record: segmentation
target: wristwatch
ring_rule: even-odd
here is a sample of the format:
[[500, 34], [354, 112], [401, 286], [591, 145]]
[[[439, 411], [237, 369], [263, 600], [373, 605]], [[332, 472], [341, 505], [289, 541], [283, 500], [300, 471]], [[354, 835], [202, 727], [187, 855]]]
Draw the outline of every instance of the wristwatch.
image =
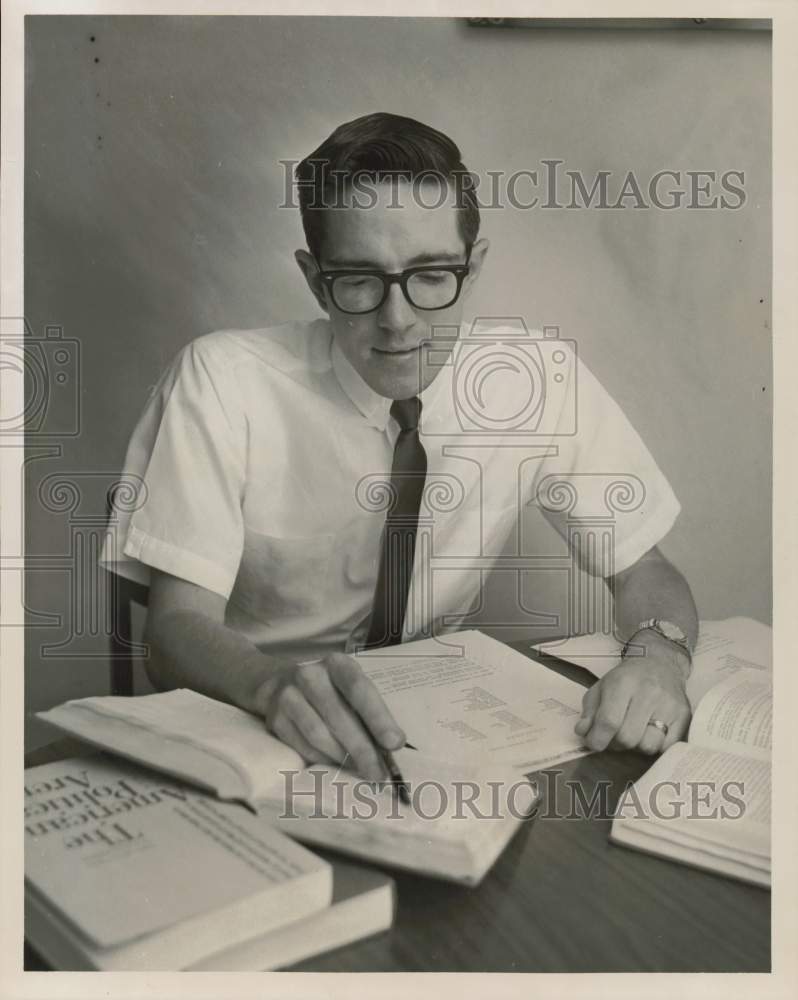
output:
[[691, 666], [692, 664], [692, 651], [689, 640], [683, 630], [673, 622], [662, 619], [652, 618], [640, 623], [624, 645], [621, 656], [625, 655], [634, 638], [642, 630], [652, 630], [667, 640], [674, 643], [687, 654]]

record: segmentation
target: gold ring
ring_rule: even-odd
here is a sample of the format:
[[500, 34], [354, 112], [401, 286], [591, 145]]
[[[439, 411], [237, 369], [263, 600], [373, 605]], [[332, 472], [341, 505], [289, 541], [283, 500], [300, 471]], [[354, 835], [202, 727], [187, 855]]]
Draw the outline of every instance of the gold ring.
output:
[[664, 722], [660, 720], [656, 719], [652, 719], [646, 724], [656, 728], [662, 732], [665, 737], [669, 731], [669, 726]]

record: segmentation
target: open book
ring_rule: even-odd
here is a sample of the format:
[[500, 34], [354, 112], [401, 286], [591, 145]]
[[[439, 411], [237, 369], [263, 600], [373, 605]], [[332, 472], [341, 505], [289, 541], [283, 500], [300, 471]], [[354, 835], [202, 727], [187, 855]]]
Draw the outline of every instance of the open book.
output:
[[[696, 707], [706, 692], [713, 686], [741, 669], [760, 671], [764, 676], [772, 671], [772, 631], [769, 626], [748, 617], [733, 617], [722, 620], [702, 620], [699, 624], [698, 642], [694, 651], [692, 669], [687, 685], [687, 695], [692, 707]], [[585, 668], [597, 677], [602, 677], [620, 662], [622, 644], [610, 634], [592, 633], [564, 638], [549, 642], [532, 644], [531, 648]]]
[[133, 698], [99, 697], [72, 701], [40, 714], [44, 719], [67, 732], [97, 746], [213, 791], [219, 798], [241, 801], [286, 833], [308, 843], [323, 845], [348, 853], [469, 884], [478, 884], [522, 821], [535, 809], [536, 791], [516, 770], [495, 764], [480, 766], [474, 761], [453, 763], [407, 748], [394, 754], [410, 792], [410, 805], [400, 804], [388, 784], [368, 783], [337, 767], [318, 765], [308, 767], [296, 752], [268, 734], [260, 718], [184, 688], [166, 693]]
[[687, 741], [673, 744], [621, 798], [611, 829], [611, 841], [763, 886], [770, 886], [771, 746], [772, 688], [770, 675], [758, 669], [739, 668], [706, 692], [694, 711]]

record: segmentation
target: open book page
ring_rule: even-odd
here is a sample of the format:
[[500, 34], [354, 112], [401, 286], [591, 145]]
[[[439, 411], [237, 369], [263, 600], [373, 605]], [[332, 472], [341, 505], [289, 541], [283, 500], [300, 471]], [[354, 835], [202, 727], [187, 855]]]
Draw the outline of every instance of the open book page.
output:
[[[766, 625], [746, 617], [735, 617], [724, 620], [700, 622], [699, 637], [693, 659], [693, 668], [687, 686], [687, 692], [691, 705], [695, 707], [707, 691], [726, 677], [742, 669], [754, 669], [766, 673], [772, 670], [772, 630]], [[583, 667], [598, 677], [603, 676], [619, 663], [622, 646], [613, 636], [599, 633], [571, 637], [553, 642], [532, 644], [532, 648]]]
[[362, 654], [357, 658], [405, 731], [408, 741], [426, 754], [442, 760], [511, 766], [526, 772], [589, 753], [573, 730], [580, 715], [584, 688], [478, 631], [465, 631], [436, 639], [404, 644], [394, 655], [383, 652]]
[[723, 853], [751, 864], [767, 865], [770, 854], [770, 818], [771, 770], [768, 763], [736, 754], [720, 752], [688, 743], [676, 743], [664, 753], [642, 778], [627, 790], [619, 805], [613, 825], [613, 837], [619, 825], [630, 823], [654, 836], [681, 844], [698, 843], [711, 854], [712, 845], [723, 848]]
[[76, 700], [39, 714], [40, 718], [88, 742], [212, 790], [222, 799], [239, 799], [250, 803], [267, 795], [278, 780], [280, 769], [305, 767], [301, 756], [268, 733], [262, 720], [242, 710], [187, 689], [177, 690], [134, 698], [103, 696]]
[[737, 617], [722, 621], [701, 623], [698, 646], [695, 651], [693, 669], [687, 685], [688, 698], [694, 708], [708, 690], [726, 678], [742, 670], [758, 671], [764, 679], [772, 673], [772, 629], [768, 626], [749, 618]]
[[744, 668], [735, 671], [706, 693], [694, 713], [687, 741], [711, 749], [745, 755], [764, 762], [770, 762], [772, 749], [772, 682], [769, 674], [763, 675], [763, 671]]

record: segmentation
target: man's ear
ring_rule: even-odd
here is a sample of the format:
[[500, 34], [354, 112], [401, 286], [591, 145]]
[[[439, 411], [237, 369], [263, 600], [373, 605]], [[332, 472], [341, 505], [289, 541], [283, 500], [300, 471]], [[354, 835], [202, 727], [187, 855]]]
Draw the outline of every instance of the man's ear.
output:
[[311, 254], [304, 250], [299, 249], [295, 251], [295, 259], [312, 293], [323, 311], [328, 313], [329, 309], [327, 302], [324, 287], [318, 273], [318, 267], [315, 260]]
[[464, 281], [463, 294], [464, 296], [468, 295], [480, 276], [481, 270], [490, 245], [487, 239], [483, 238], [478, 240], [473, 244], [469, 260], [470, 270]]

